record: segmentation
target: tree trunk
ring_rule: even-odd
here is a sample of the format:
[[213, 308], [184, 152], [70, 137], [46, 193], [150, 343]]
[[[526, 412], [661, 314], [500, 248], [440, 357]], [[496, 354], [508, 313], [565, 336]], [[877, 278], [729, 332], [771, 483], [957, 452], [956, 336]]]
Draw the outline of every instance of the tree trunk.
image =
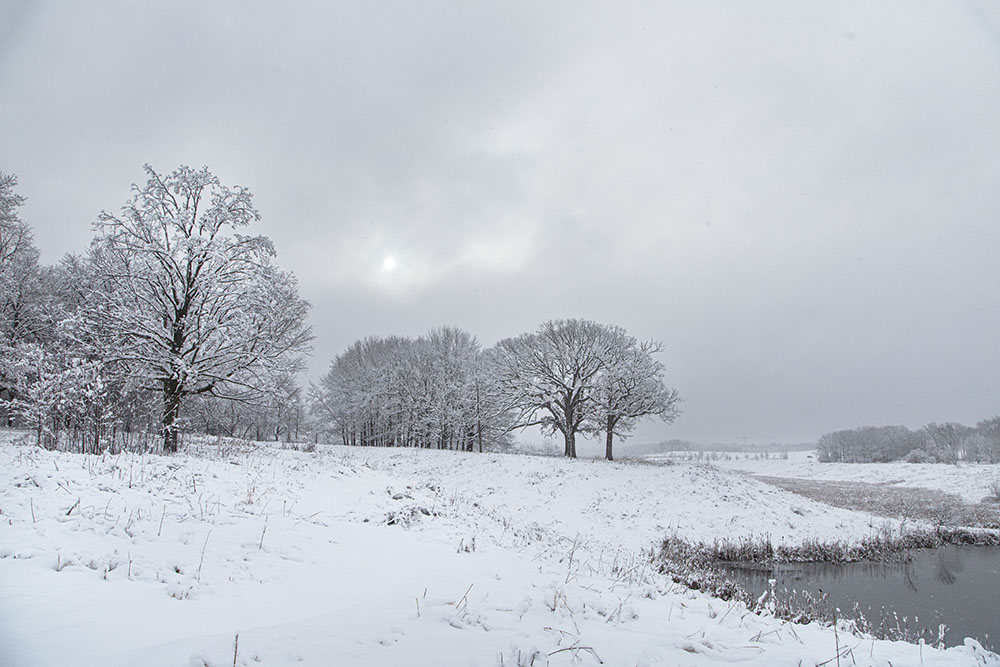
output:
[[608, 417], [606, 427], [606, 459], [609, 461], [613, 461], [613, 438], [614, 420], [610, 417]]
[[574, 419], [574, 408], [571, 397], [567, 397], [562, 403], [562, 416], [565, 424], [560, 429], [564, 433], [565, 449], [564, 455], [572, 458], [576, 458], [575, 436], [576, 430], [576, 422]]
[[568, 429], [564, 432], [565, 448], [565, 456], [573, 458], [577, 458], [575, 443], [575, 431]]
[[164, 380], [163, 385], [163, 412], [162, 423], [163, 449], [165, 453], [174, 453], [178, 452], [177, 423], [180, 407], [180, 395], [178, 383], [174, 380]]

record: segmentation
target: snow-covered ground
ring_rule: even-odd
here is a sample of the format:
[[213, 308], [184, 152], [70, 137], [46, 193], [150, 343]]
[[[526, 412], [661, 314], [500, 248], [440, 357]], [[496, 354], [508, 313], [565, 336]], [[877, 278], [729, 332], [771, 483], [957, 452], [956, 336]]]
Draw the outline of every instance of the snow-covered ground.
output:
[[[755, 475], [789, 478], [876, 483], [936, 490], [961, 496], [966, 503], [978, 503], [990, 494], [990, 485], [1000, 481], [1000, 465], [961, 463], [956, 465], [942, 464], [914, 464], [902, 462], [886, 463], [819, 463], [813, 452], [789, 452], [786, 460], [773, 453], [767, 459], [735, 453], [718, 453], [707, 461], [721, 468], [745, 472]], [[655, 460], [678, 458], [685, 453], [675, 453], [674, 457], [664, 455], [648, 458]]]
[[765, 533], [793, 543], [808, 537], [859, 537], [881, 526], [865, 515], [823, 506], [728, 471], [701, 465], [666, 466], [526, 456], [331, 447], [312, 454], [263, 446], [243, 449], [200, 447], [194, 452], [169, 457], [126, 454], [95, 456], [50, 452], [8, 442], [0, 446], [0, 665], [233, 665], [291, 665], [696, 665], [738, 661], [753, 665], [835, 664], [836, 647], [854, 649], [840, 660], [862, 665], [1000, 665], [1000, 658], [969, 645], [943, 651], [897, 642], [864, 640], [815, 625], [795, 626], [686, 590], [655, 572], [641, 553], [669, 533], [695, 539]]

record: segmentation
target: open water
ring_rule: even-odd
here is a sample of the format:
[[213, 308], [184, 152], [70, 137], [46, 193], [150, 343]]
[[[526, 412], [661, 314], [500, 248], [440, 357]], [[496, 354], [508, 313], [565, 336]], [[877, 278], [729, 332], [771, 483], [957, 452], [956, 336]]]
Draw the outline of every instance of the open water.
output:
[[801, 599], [804, 591], [814, 598], [826, 597], [828, 604], [840, 609], [839, 616], [852, 619], [854, 609], [858, 608], [872, 626], [905, 629], [926, 638], [929, 643], [936, 643], [941, 625], [945, 626], [944, 640], [947, 646], [961, 645], [965, 637], [973, 637], [988, 649], [1000, 649], [1000, 547], [944, 546], [936, 549], [913, 550], [908, 561], [897, 563], [858, 562], [845, 564], [813, 563], [782, 564], [771, 570], [729, 568], [733, 577], [756, 596], [770, 589], [769, 579], [775, 579], [775, 593], [780, 598], [795, 594]]

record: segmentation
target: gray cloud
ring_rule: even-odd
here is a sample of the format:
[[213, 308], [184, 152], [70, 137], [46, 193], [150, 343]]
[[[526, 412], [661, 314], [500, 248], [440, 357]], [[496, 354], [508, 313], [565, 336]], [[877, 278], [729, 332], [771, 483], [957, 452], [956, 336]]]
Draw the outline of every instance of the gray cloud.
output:
[[685, 397], [685, 413], [673, 427], [646, 427], [641, 437], [806, 439], [840, 426], [953, 419], [970, 422], [997, 412], [995, 377], [1000, 376], [998, 250], [1000, 67], [997, 11], [989, 4], [939, 2], [815, 5], [794, 2], [666, 4], [408, 3], [174, 3], [158, 5], [54, 3], [7, 4], [0, 58], [0, 169], [17, 173], [45, 262], [86, 247], [97, 212], [121, 205], [145, 161], [165, 170], [182, 163], [207, 164], [226, 182], [250, 186], [264, 217], [259, 230], [275, 239], [281, 264], [295, 271], [314, 306], [317, 351], [313, 377], [350, 341], [371, 333], [417, 333], [446, 322], [472, 330], [486, 343], [533, 328], [545, 318], [578, 316], [622, 324], [638, 336], [664, 339], [671, 381]]

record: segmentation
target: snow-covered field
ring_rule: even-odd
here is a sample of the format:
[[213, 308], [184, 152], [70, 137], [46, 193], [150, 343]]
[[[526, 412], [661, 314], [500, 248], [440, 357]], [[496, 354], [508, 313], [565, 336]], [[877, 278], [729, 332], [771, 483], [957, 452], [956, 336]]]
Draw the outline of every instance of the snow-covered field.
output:
[[8, 442], [0, 445], [0, 665], [210, 665], [700, 665], [726, 661], [760, 665], [835, 664], [838, 645], [851, 665], [1000, 665], [1000, 657], [977, 650], [974, 644], [945, 650], [857, 638], [815, 625], [793, 626], [681, 588], [653, 570], [642, 554], [668, 533], [695, 539], [768, 533], [776, 540], [859, 537], [882, 525], [866, 515], [826, 507], [730, 472], [702, 465], [667, 466], [526, 456], [331, 447], [310, 454], [264, 446], [245, 448], [202, 446], [179, 456], [89, 456], [51, 452]]
[[[990, 494], [990, 484], [1000, 480], [1000, 465], [961, 463], [956, 465], [942, 464], [914, 464], [902, 462], [886, 463], [821, 463], [817, 461], [813, 452], [789, 452], [787, 460], [779, 458], [773, 452], [768, 459], [747, 457], [743, 454], [718, 454], [710, 463], [724, 469], [746, 472], [754, 475], [817, 480], [862, 482], [931, 489], [958, 495], [967, 503], [978, 503]], [[663, 460], [669, 456], [649, 457], [653, 460]]]

